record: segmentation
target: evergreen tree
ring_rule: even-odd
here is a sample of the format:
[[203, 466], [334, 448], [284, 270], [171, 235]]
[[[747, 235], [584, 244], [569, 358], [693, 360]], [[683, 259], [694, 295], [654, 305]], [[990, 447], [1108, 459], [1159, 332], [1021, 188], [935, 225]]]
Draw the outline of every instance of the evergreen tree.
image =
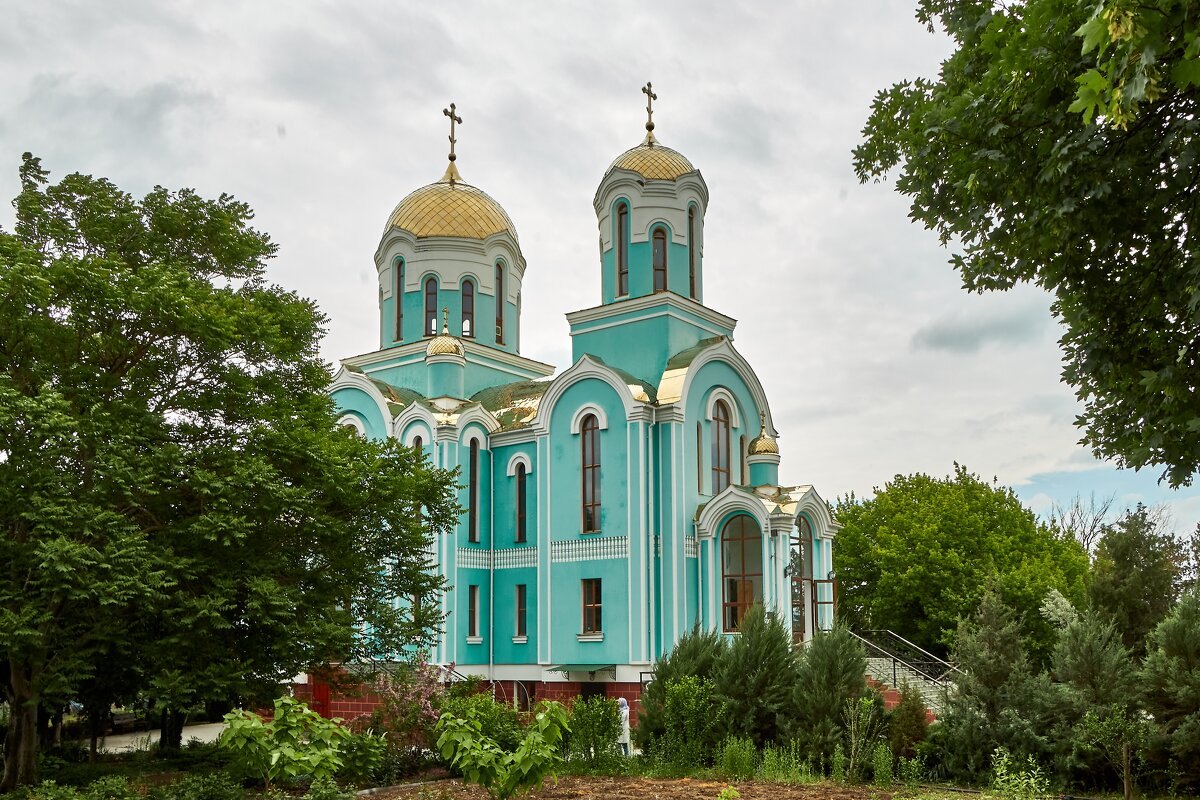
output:
[[1151, 744], [1152, 753], [1163, 766], [1170, 758], [1181, 771], [1180, 777], [1185, 786], [1200, 787], [1200, 595], [1193, 592], [1187, 594], [1149, 636], [1146, 658], [1141, 672], [1146, 708], [1154, 719], [1156, 730]]
[[796, 677], [796, 661], [791, 649], [791, 638], [783, 623], [773, 614], [767, 614], [760, 605], [749, 610], [741, 622], [738, 635], [720, 661], [714, 675], [714, 698], [723, 704], [728, 735], [752, 739], [759, 748], [778, 740], [780, 731], [788, 724], [791, 714], [791, 696]]
[[670, 652], [656, 660], [653, 680], [646, 686], [642, 696], [637, 725], [632, 734], [639, 747], [645, 752], [652, 752], [656, 744], [666, 732], [664, 717], [668, 684], [688, 676], [704, 679], [711, 679], [727, 648], [726, 638], [714, 630], [702, 630], [697, 622], [692, 630], [680, 638]]
[[866, 655], [860, 641], [841, 625], [835, 625], [832, 630], [817, 633], [800, 654], [795, 684], [792, 691], [793, 723], [789, 732], [809, 752], [830, 760], [837, 745], [843, 738], [843, 714], [848, 701], [865, 696], [867, 689], [865, 677], [867, 665]]

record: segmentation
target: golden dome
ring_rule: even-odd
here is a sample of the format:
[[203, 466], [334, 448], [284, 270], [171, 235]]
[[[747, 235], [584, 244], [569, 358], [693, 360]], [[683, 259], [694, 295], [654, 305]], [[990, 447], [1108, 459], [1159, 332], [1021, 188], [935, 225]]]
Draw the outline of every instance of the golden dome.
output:
[[775, 439], [766, 433], [765, 424], [765, 412], [760, 412], [760, 418], [761, 428], [759, 436], [750, 442], [747, 449], [747, 455], [751, 456], [760, 455], [779, 455], [779, 450], [778, 445]]
[[514, 224], [500, 205], [485, 192], [461, 181], [452, 162], [442, 180], [418, 189], [401, 200], [389, 218], [388, 226], [408, 231], [418, 238], [435, 237], [454, 237], [474, 239], [484, 239], [496, 233], [507, 232], [516, 240], [517, 236]]
[[426, 357], [442, 355], [454, 355], [465, 358], [465, 350], [461, 340], [449, 334], [448, 325], [448, 308], [443, 307], [443, 326], [442, 333], [430, 341], [426, 349]]
[[675, 150], [657, 143], [650, 134], [642, 144], [627, 151], [614, 160], [608, 171], [618, 168], [634, 171], [649, 180], [675, 180], [685, 174], [696, 170], [687, 158]]

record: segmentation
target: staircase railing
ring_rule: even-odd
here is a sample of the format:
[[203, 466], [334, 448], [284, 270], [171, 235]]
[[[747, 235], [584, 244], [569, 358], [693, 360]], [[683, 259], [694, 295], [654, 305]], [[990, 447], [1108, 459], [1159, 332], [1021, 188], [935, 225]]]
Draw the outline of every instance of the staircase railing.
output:
[[914, 673], [919, 677], [940, 687], [948, 680], [952, 680], [959, 671], [955, 666], [921, 648], [908, 640], [889, 630], [875, 630], [852, 633], [863, 645], [869, 658], [887, 659], [892, 667], [892, 687], [899, 688], [902, 669]]

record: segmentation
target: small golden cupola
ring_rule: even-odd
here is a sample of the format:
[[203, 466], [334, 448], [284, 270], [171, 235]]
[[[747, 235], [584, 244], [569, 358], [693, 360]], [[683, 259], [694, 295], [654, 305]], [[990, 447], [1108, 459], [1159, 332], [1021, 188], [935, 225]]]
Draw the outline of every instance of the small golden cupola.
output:
[[765, 412], [760, 412], [760, 423], [761, 427], [759, 436], [752, 440], [748, 446], [747, 451], [747, 456], [768, 455], [779, 455], [779, 450], [777, 442], [775, 438], [770, 436], [766, 433], [765, 422]]
[[443, 325], [441, 334], [430, 340], [426, 348], [426, 357], [449, 355], [461, 357], [465, 357], [465, 349], [460, 339], [449, 334], [448, 307], [443, 307]]

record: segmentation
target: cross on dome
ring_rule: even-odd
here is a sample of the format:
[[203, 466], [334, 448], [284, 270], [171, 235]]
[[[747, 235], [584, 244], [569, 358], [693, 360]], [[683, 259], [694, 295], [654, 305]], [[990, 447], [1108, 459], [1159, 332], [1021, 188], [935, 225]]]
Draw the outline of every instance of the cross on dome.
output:
[[450, 133], [449, 137], [450, 147], [450, 151], [448, 157], [450, 163], [443, 178], [453, 184], [457, 181], [461, 181], [461, 177], [454, 163], [456, 161], [455, 146], [456, 143], [455, 128], [456, 123], [461, 125], [463, 121], [456, 113], [456, 105], [452, 102], [449, 107], [443, 110], [443, 114], [450, 119]]
[[647, 95], [647, 104], [646, 109], [648, 116], [647, 122], [645, 126], [647, 131], [645, 143], [653, 145], [656, 141], [653, 132], [655, 126], [652, 117], [653, 113], [652, 106], [652, 102], [657, 99], [657, 95], [652, 91], [652, 86], [651, 82], [647, 82], [647, 84], [640, 90]]

